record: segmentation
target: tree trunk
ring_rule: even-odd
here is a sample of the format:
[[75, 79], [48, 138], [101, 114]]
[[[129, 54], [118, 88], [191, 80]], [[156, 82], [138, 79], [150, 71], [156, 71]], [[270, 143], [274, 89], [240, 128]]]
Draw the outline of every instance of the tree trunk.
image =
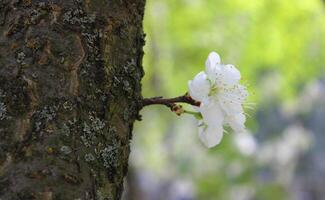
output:
[[142, 24], [145, 0], [0, 0], [0, 172], [0, 200], [88, 200], [120, 199], [123, 188], [123, 180], [127, 172], [130, 140], [132, 136], [132, 126], [141, 106], [141, 88], [140, 81], [143, 75], [142, 62], [144, 39]]

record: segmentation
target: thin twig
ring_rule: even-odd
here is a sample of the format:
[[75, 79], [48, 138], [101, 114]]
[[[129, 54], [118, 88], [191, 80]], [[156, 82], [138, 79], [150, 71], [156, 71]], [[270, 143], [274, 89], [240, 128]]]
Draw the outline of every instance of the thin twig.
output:
[[169, 98], [165, 99], [163, 97], [159, 97], [145, 98], [142, 100], [142, 107], [148, 106], [151, 105], [164, 105], [168, 107], [173, 110], [175, 109], [176, 103], [185, 103], [196, 106], [200, 106], [200, 102], [196, 101], [193, 99], [187, 94], [185, 94], [185, 95], [173, 98]]

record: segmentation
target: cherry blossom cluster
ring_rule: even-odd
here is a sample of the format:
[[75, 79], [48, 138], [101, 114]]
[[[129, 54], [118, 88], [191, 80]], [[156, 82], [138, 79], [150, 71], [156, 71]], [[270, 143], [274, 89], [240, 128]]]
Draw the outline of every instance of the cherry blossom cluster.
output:
[[240, 84], [241, 75], [239, 71], [235, 66], [228, 64], [222, 64], [219, 55], [215, 52], [211, 52], [208, 57], [205, 64], [205, 71], [199, 72], [188, 84], [190, 97], [199, 102], [201, 102], [199, 106], [193, 106], [202, 116], [198, 123], [199, 133], [199, 137], [205, 146], [210, 148], [220, 143], [223, 136], [225, 126], [230, 126], [234, 132], [245, 132], [245, 125], [246, 117], [243, 109], [243, 105], [248, 95], [246, 87]]

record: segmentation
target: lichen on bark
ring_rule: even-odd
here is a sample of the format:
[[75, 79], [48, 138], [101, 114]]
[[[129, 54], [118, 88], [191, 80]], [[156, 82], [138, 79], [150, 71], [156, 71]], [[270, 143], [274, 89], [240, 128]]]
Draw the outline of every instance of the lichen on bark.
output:
[[123, 188], [123, 180], [127, 172], [130, 140], [132, 136], [132, 126], [141, 106], [141, 87], [140, 82], [143, 75], [142, 62], [144, 39], [142, 24], [145, 0], [93, 0], [1, 0], [0, 5], [0, 168], [0, 199], [42, 199], [46, 200], [73, 199], [120, 199]]

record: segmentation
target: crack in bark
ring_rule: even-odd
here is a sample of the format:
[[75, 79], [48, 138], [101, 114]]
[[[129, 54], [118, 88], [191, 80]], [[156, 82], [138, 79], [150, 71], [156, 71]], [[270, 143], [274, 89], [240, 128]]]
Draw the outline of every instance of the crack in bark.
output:
[[43, 49], [43, 52], [38, 62], [39, 65], [44, 65], [48, 64], [49, 58], [49, 57], [52, 58], [54, 57], [51, 51], [51, 44], [49, 40], [47, 40], [45, 45]]
[[78, 96], [79, 94], [79, 84], [78, 71], [80, 66], [84, 59], [86, 55], [86, 53], [83, 46], [82, 41], [79, 35], [76, 35], [77, 41], [78, 46], [81, 51], [81, 55], [80, 55], [78, 60], [74, 63], [71, 65], [70, 72], [70, 85], [69, 90], [70, 94], [75, 95], [73, 96]]
[[9, 166], [11, 165], [12, 161], [12, 157], [8, 152], [6, 155], [6, 158], [5, 162], [0, 165], [0, 177], [5, 173], [5, 169]]
[[27, 83], [27, 89], [28, 95], [30, 99], [30, 111], [22, 118], [17, 120], [16, 125], [17, 129], [16, 130], [16, 138], [18, 138], [18, 142], [19, 142], [23, 141], [27, 132], [30, 127], [30, 120], [35, 112], [38, 104], [38, 100], [37, 87], [35, 82], [23, 76], [23, 81], [24, 79]]
[[36, 109], [39, 103], [39, 100], [37, 91], [37, 87], [35, 82], [23, 76], [23, 81], [24, 79], [27, 83], [27, 89], [28, 95], [30, 99], [30, 110], [24, 117], [17, 120], [16, 123], [16, 127], [17, 127], [15, 131], [16, 135], [16, 148], [14, 153], [12, 154], [17, 156], [20, 152], [21, 153], [22, 149], [28, 145], [28, 140], [29, 142], [32, 133], [27, 134], [31, 126], [31, 121], [32, 117], [36, 111]]
[[57, 20], [61, 13], [62, 8], [57, 5], [56, 6], [55, 4], [51, 6], [51, 12], [53, 17], [51, 21], [51, 25], [57, 22]]

